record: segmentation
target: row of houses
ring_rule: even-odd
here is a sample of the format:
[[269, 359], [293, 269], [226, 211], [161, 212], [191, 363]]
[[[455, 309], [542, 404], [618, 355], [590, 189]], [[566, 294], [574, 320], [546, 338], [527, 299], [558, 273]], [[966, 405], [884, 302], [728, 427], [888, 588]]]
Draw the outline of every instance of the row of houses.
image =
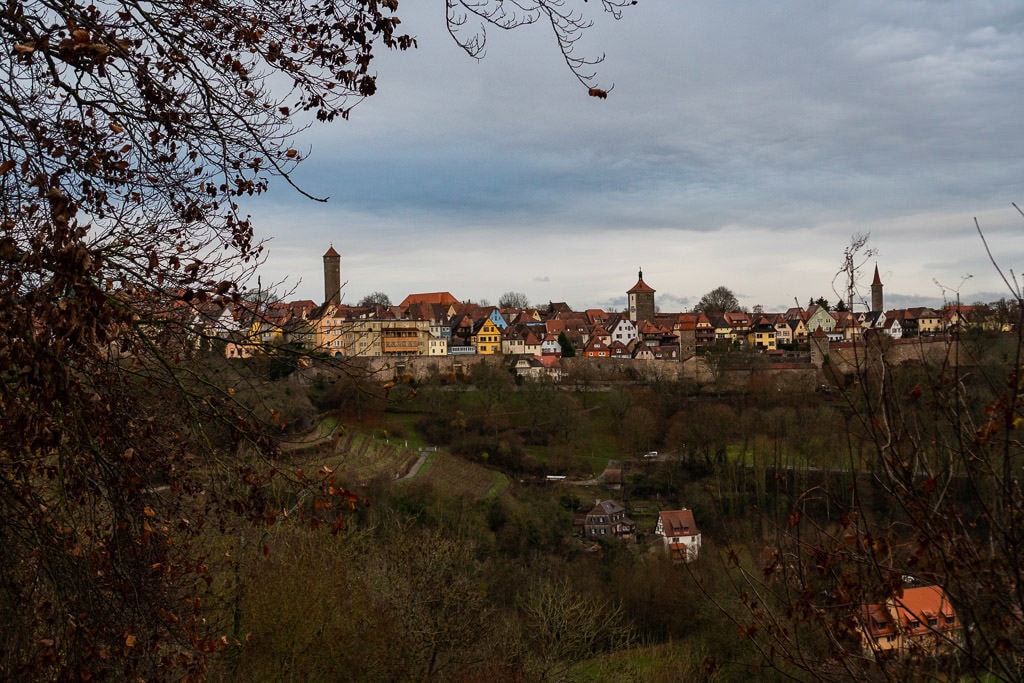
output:
[[599, 309], [576, 311], [566, 304], [552, 302], [541, 308], [501, 308], [462, 302], [448, 292], [412, 293], [396, 306], [350, 306], [340, 303], [339, 255], [332, 248], [325, 256], [325, 303], [319, 305], [310, 300], [248, 304], [206, 303], [196, 308], [193, 326], [206, 338], [225, 339], [228, 357], [245, 357], [269, 348], [286, 346], [306, 353], [361, 357], [503, 355], [538, 359], [573, 355], [601, 358], [679, 361], [715, 345], [743, 346], [770, 354], [806, 343], [812, 335], [823, 335], [831, 341], [853, 340], [870, 334], [883, 334], [895, 339], [942, 334], [950, 329], [979, 325], [973, 307], [951, 306], [939, 310], [923, 307], [883, 311], [882, 286], [876, 268], [871, 312], [832, 311], [817, 304], [776, 313], [735, 311], [712, 315], [697, 311], [685, 313], [660, 313], [655, 306], [655, 290], [644, 282], [642, 270], [635, 285], [627, 291], [628, 306], [624, 312], [610, 312]]
[[[654, 533], [661, 541], [665, 553], [675, 562], [692, 562], [698, 558], [701, 545], [701, 533], [695, 522], [692, 510], [684, 508], [679, 510], [660, 510]], [[616, 500], [597, 500], [594, 506], [586, 515], [583, 521], [583, 536], [587, 539], [632, 539], [636, 532], [637, 525], [628, 515], [624, 506]]]
[[572, 311], [567, 305], [553, 303], [544, 309], [506, 309], [461, 302], [447, 292], [409, 295], [399, 306], [349, 306], [330, 302], [320, 305], [308, 300], [223, 307], [216, 303], [197, 307], [193, 324], [202, 337], [226, 340], [228, 357], [246, 357], [267, 348], [282, 347], [337, 357], [501, 355], [533, 357], [560, 356], [569, 353], [597, 357], [679, 360], [680, 352], [679, 334], [671, 328], [646, 321], [634, 322], [624, 315], [594, 309], [582, 312]]
[[[853, 312], [829, 311], [822, 307], [794, 308], [781, 313], [728, 312], [714, 317], [701, 313], [656, 314], [653, 320], [631, 320], [627, 314], [593, 309], [575, 312], [563, 304], [552, 304], [545, 309], [505, 309], [460, 302], [447, 292], [410, 295], [411, 305], [358, 307], [330, 303], [318, 305], [311, 301], [269, 303], [254, 309], [208, 306], [197, 310], [195, 323], [207, 337], [218, 337], [229, 342], [227, 354], [232, 357], [251, 355], [262, 348], [288, 346], [304, 352], [343, 357], [498, 355], [535, 357], [567, 355], [570, 346], [574, 355], [596, 358], [635, 359], [676, 361], [692, 356], [702, 348], [724, 343], [769, 352], [801, 345], [817, 332], [832, 341], [854, 340], [869, 334], [883, 334], [895, 339], [944, 334], [952, 327], [969, 327], [961, 311], [952, 308], [939, 311], [923, 307], [885, 311]], [[422, 298], [444, 299], [444, 302], [425, 303]]]
[[966, 317], [953, 307], [939, 311], [926, 307], [863, 312], [833, 311], [818, 305], [812, 305], [806, 308], [791, 308], [782, 313], [762, 313], [750, 314], [743, 312], [728, 313], [711, 317], [700, 315], [696, 325], [703, 333], [695, 337], [696, 346], [718, 343], [744, 344], [759, 350], [770, 351], [807, 342], [808, 338], [817, 333], [825, 335], [830, 341], [851, 341], [872, 334], [882, 334], [897, 339], [919, 336], [927, 337], [946, 333], [953, 327], [967, 327]]

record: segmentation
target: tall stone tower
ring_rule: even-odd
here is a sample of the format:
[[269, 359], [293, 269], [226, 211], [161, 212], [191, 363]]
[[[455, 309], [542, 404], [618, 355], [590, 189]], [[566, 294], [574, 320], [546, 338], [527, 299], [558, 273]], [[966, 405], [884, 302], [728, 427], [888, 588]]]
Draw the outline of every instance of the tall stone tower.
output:
[[873, 281], [871, 285], [871, 311], [884, 311], [883, 292], [883, 285], [880, 279], [877, 265], [876, 263]]
[[655, 290], [646, 284], [643, 280], [641, 268], [638, 275], [638, 281], [631, 289], [627, 291], [629, 319], [635, 323], [639, 321], [644, 320], [653, 322], [655, 318]]
[[341, 255], [331, 246], [323, 256], [324, 283], [325, 291], [324, 303], [333, 302], [337, 304], [341, 304]]

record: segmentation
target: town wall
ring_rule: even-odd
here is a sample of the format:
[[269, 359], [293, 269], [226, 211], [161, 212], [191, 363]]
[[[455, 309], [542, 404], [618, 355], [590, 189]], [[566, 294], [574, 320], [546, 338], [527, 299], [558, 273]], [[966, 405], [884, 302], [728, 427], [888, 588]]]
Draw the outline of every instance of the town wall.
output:
[[[815, 362], [760, 365], [753, 368], [720, 370], [715, 374], [704, 357], [692, 356], [681, 362], [653, 360], [574, 358], [561, 358], [561, 366], [571, 380], [581, 384], [619, 383], [624, 382], [691, 381], [699, 385], [725, 391], [752, 391], [797, 392], [812, 391], [823, 383], [831, 383], [841, 376], [857, 372], [866, 365], [877, 363], [880, 353], [890, 365], [913, 361], [936, 364], [955, 354], [957, 349], [955, 340], [936, 337], [895, 340], [887, 338], [868, 341], [824, 343], [817, 354], [812, 354]], [[474, 365], [484, 362], [510, 368], [513, 358], [503, 355], [431, 356], [360, 358], [368, 370], [384, 381], [403, 378], [423, 382], [469, 373]]]
[[843, 374], [855, 373], [866, 365], [877, 363], [881, 357], [890, 365], [898, 365], [906, 362], [915, 361], [931, 365], [939, 364], [950, 358], [956, 358], [958, 351], [958, 342], [952, 338], [943, 337], [923, 337], [896, 340], [886, 337], [877, 337], [873, 339], [828, 344], [827, 349], [822, 349], [822, 363], [827, 362], [837, 372]]

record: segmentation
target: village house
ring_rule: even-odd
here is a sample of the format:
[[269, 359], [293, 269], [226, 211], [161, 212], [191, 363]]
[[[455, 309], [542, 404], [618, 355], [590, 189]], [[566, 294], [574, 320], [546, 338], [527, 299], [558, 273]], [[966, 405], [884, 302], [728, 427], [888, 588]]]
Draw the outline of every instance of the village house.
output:
[[586, 516], [584, 523], [584, 536], [589, 539], [602, 537], [606, 538], [610, 537], [629, 538], [634, 534], [636, 525], [626, 514], [625, 508], [614, 500], [605, 500], [597, 501], [594, 507]]
[[866, 655], [875, 657], [888, 653], [901, 655], [936, 656], [951, 652], [962, 644], [963, 628], [951, 603], [944, 590], [937, 586], [923, 586], [902, 589], [902, 594], [895, 595], [884, 603], [863, 605], [858, 615], [858, 629], [861, 635], [862, 647]]
[[654, 533], [662, 538], [663, 546], [666, 553], [674, 562], [690, 562], [696, 560], [699, 554], [701, 543], [701, 534], [695, 522], [692, 510], [684, 509], [678, 510], [660, 511]]

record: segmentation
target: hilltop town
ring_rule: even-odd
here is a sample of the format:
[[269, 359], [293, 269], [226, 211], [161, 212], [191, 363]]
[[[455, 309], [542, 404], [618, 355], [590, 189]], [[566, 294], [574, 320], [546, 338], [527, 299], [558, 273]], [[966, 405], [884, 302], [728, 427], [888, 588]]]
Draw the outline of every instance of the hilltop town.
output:
[[191, 324], [205, 340], [221, 340], [227, 358], [242, 358], [284, 347], [300, 353], [332, 357], [390, 358], [484, 356], [517, 357], [519, 374], [559, 376], [562, 357], [679, 362], [705, 353], [712, 348], [741, 348], [763, 355], [768, 362], [805, 362], [819, 365], [825, 345], [871, 338], [938, 340], [951, 332], [970, 328], [1009, 331], [1013, 325], [988, 307], [948, 305], [938, 310], [926, 307], [885, 310], [882, 282], [876, 265], [871, 286], [870, 310], [855, 311], [841, 302], [833, 308], [823, 299], [777, 312], [739, 310], [663, 312], [656, 306], [656, 291], [639, 271], [636, 282], [626, 292], [628, 305], [625, 311], [575, 310], [563, 301], [532, 307], [501, 307], [462, 301], [448, 291], [411, 293], [396, 305], [343, 305], [339, 254], [332, 246], [323, 256], [325, 293], [322, 304], [309, 300], [244, 304], [205, 303], [197, 307]]

